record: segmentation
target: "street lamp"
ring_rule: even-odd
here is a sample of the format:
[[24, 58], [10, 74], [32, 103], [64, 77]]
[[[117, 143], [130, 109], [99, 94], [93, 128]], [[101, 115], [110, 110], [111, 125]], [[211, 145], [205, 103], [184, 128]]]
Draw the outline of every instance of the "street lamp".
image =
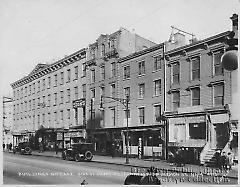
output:
[[126, 138], [126, 145], [127, 143], [126, 148], [126, 164], [129, 164], [129, 135], [128, 120], [129, 114], [128, 116], [129, 106], [129, 100], [130, 100], [128, 95], [127, 94], [126, 99], [120, 98], [111, 97], [105, 96], [101, 96], [100, 108], [102, 111], [103, 107], [102, 104], [103, 97], [106, 98], [112, 99], [119, 102], [125, 106], [126, 107], [127, 119], [127, 123]]

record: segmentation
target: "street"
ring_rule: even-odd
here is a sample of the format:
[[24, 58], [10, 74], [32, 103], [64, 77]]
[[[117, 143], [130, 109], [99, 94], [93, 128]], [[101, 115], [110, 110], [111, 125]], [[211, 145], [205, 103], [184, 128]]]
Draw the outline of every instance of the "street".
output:
[[[122, 185], [124, 182], [124, 180], [131, 170], [137, 169], [129, 166], [110, 164], [105, 163], [89, 162], [83, 162], [67, 161], [52, 157], [37, 156], [31, 155], [24, 155], [8, 153], [3, 153], [3, 184], [41, 184], [45, 185], [60, 184], [80, 184], [84, 180], [89, 184], [97, 184], [101, 185], [106, 184], [115, 184]], [[237, 184], [237, 179], [215, 177], [211, 176], [207, 176], [193, 175], [185, 173], [163, 172], [159, 172], [162, 184]], [[146, 171], [142, 168], [138, 168], [138, 171]]]

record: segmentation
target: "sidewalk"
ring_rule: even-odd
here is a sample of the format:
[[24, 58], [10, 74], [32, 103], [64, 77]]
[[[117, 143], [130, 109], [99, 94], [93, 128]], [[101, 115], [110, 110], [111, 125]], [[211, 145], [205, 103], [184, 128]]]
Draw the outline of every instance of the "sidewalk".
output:
[[[94, 155], [92, 161], [94, 162], [110, 164], [121, 165], [126, 165], [134, 167], [149, 168], [151, 165], [160, 169], [164, 169], [170, 171], [180, 172], [187, 173], [195, 173], [200, 174], [200, 172], [205, 175], [207, 175], [212, 174], [213, 176], [217, 175], [218, 176], [225, 176], [231, 178], [237, 179], [238, 177], [238, 165], [233, 166], [231, 171], [228, 172], [222, 171], [217, 170], [219, 169], [207, 167], [195, 165], [186, 164], [184, 167], [180, 167], [172, 166], [168, 163], [166, 161], [162, 160], [153, 161], [152, 159], [148, 159], [142, 160], [144, 159], [130, 158], [129, 160], [129, 164], [125, 164], [125, 157], [115, 157], [113, 158], [109, 156], [104, 156]], [[32, 151], [32, 155], [44, 156], [51, 157], [61, 158], [61, 153], [60, 151], [57, 155], [55, 151], [47, 151], [40, 153], [37, 151]]]

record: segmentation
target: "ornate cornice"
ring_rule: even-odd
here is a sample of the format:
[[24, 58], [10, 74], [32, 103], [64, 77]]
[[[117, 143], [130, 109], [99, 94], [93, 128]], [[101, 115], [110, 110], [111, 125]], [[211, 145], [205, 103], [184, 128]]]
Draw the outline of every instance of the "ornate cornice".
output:
[[12, 88], [16, 88], [32, 81], [43, 76], [55, 71], [62, 68], [63, 67], [73, 63], [79, 60], [86, 58], [86, 48], [84, 48], [70, 55], [65, 57], [65, 58], [59, 60], [52, 64], [48, 65], [42, 69], [36, 72], [32, 72], [32, 75], [31, 73], [27, 76], [11, 84], [10, 84]]

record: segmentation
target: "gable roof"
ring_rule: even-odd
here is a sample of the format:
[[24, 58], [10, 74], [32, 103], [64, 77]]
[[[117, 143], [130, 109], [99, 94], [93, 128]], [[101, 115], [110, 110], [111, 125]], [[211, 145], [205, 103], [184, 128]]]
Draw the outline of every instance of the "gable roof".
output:
[[40, 64], [37, 64], [33, 70], [28, 74], [31, 75], [43, 69], [48, 66], [50, 65], [46, 64], [38, 63]]

